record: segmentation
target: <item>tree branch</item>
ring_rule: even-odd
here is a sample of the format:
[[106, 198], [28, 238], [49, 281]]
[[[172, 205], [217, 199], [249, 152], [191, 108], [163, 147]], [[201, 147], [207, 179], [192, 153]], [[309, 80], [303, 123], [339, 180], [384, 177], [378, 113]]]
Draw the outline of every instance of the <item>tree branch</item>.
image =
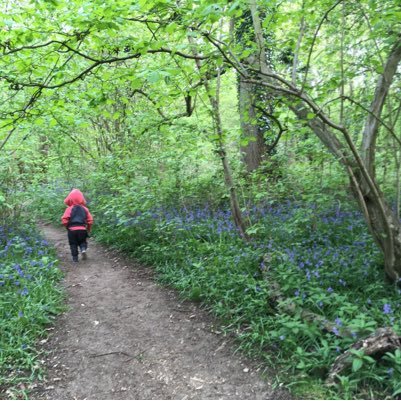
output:
[[253, 104], [253, 107], [258, 110], [265, 116], [271, 119], [275, 122], [279, 129], [279, 132], [276, 137], [272, 145], [268, 146], [267, 152], [270, 153], [277, 145], [278, 144], [281, 137], [284, 132], [287, 131], [287, 128], [284, 128], [279, 120], [272, 114], [267, 112], [261, 107], [259, 105]]
[[343, 0], [338, 0], [337, 2], [326, 11], [318, 25], [318, 26], [314, 34], [311, 46], [309, 52], [307, 60], [305, 73], [301, 89], [302, 93], [303, 92], [305, 87], [307, 78], [309, 71], [310, 62], [315, 42], [318, 34], [324, 22], [327, 18], [330, 12], [338, 6]]
[[369, 109], [370, 111], [366, 121], [363, 133], [362, 145], [361, 149], [364, 162], [369, 171], [372, 172], [374, 167], [375, 153], [375, 144], [380, 124], [380, 117], [389, 89], [392, 83], [401, 59], [401, 36], [399, 36], [397, 41], [391, 50], [385, 65], [384, 70], [377, 83], [373, 100]]
[[401, 147], [401, 141], [397, 136], [393, 128], [392, 128], [380, 118], [378, 116], [374, 115], [372, 111], [364, 106], [359, 102], [347, 96], [343, 96], [344, 99], [347, 100], [356, 105], [365, 111], [378, 121], [381, 125], [386, 128], [391, 135], [396, 141]]
[[111, 64], [124, 61], [135, 59], [147, 54], [166, 53], [172, 55], [177, 55], [184, 58], [202, 60], [208, 59], [208, 56], [192, 55], [162, 47], [159, 49], [149, 49], [144, 52], [137, 53], [124, 57], [117, 57], [101, 60], [97, 60], [83, 54], [74, 50], [74, 52], [94, 62], [94, 63], [82, 71], [77, 75], [75, 77], [55, 85], [48, 85], [38, 82], [22, 82], [4, 75], [0, 76], [4, 80], [18, 87], [34, 87], [44, 89], [56, 89], [74, 83], [83, 78], [96, 68], [104, 64]]

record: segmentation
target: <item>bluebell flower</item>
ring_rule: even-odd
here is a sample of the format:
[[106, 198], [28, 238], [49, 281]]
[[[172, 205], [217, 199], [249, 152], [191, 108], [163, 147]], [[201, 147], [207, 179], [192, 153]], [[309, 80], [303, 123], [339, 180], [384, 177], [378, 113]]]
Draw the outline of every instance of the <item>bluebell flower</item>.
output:
[[335, 291], [330, 287], [328, 287], [327, 290], [327, 292], [332, 293]]
[[338, 328], [334, 326], [332, 329], [332, 331], [336, 336], [340, 336], [338, 335], [340, 334]]
[[391, 314], [392, 312], [391, 305], [386, 303], [385, 305], [384, 303], [383, 309], [383, 313], [387, 314]]
[[28, 295], [29, 292], [27, 288], [25, 286], [24, 288], [21, 292], [21, 295], [24, 296]]
[[20, 265], [16, 264], [13, 267], [17, 272], [20, 277], [24, 277], [24, 273], [23, 270], [22, 270]]
[[335, 320], [336, 325], [340, 327], [341, 327], [343, 323], [342, 323], [341, 319], [337, 317]]

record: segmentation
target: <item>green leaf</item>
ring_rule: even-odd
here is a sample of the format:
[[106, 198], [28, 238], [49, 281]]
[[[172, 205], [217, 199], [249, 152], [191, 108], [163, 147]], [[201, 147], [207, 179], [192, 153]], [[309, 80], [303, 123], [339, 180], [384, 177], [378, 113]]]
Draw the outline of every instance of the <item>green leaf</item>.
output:
[[155, 83], [159, 81], [161, 77], [160, 73], [157, 71], [153, 71], [147, 76], [147, 80], [152, 83]]
[[353, 372], [357, 372], [363, 365], [363, 363], [362, 359], [356, 358], [353, 361], [352, 366], [352, 370]]
[[398, 387], [400, 388], [398, 388], [393, 392], [392, 397], [396, 397], [394, 396], [401, 394], [401, 386]]
[[56, 126], [57, 125], [57, 121], [53, 118], [49, 121], [49, 126], [52, 127]]
[[43, 118], [41, 117], [37, 118], [34, 122], [34, 124], [40, 126], [44, 125], [45, 122]]

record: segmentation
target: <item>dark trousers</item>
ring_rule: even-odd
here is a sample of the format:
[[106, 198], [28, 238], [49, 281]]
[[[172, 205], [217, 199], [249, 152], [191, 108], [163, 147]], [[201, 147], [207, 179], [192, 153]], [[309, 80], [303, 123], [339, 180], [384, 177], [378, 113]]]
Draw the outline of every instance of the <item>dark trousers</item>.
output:
[[78, 256], [78, 246], [81, 250], [87, 249], [87, 242], [86, 240], [88, 236], [88, 234], [86, 230], [68, 230], [68, 238], [72, 256], [75, 258]]

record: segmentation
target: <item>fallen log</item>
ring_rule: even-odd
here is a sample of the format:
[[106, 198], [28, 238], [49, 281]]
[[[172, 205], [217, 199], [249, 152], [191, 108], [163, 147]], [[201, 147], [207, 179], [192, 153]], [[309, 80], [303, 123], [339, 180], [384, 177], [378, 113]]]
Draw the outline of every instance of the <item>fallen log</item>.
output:
[[395, 351], [397, 349], [401, 349], [401, 337], [396, 334], [390, 327], [378, 328], [375, 332], [364, 339], [361, 339], [356, 342], [344, 353], [336, 358], [329, 372], [326, 382], [327, 385], [334, 385], [339, 374], [347, 368], [351, 366], [353, 361], [352, 354], [352, 350], [363, 350], [364, 354], [378, 360], [387, 352]]
[[[363, 350], [364, 354], [378, 360], [386, 353], [397, 349], [401, 349], [401, 337], [396, 334], [390, 326], [378, 329], [373, 333], [364, 338], [357, 341], [346, 351], [337, 357], [332, 366], [328, 374], [326, 381], [327, 386], [334, 385], [339, 374], [347, 368], [351, 366], [353, 362], [352, 353], [353, 350]], [[329, 321], [320, 315], [305, 309], [301, 308], [292, 302], [288, 302], [282, 293], [279, 283], [273, 279], [269, 268], [270, 262], [270, 255], [265, 253], [263, 261], [266, 268], [262, 272], [265, 280], [269, 281], [270, 287], [270, 294], [274, 303], [276, 308], [292, 315], [299, 313], [302, 319], [312, 323], [319, 323], [321, 329], [332, 333], [337, 325], [333, 322]], [[348, 327], [337, 328], [336, 336], [344, 337], [352, 337], [356, 334], [363, 335], [362, 331], [355, 333]]]

